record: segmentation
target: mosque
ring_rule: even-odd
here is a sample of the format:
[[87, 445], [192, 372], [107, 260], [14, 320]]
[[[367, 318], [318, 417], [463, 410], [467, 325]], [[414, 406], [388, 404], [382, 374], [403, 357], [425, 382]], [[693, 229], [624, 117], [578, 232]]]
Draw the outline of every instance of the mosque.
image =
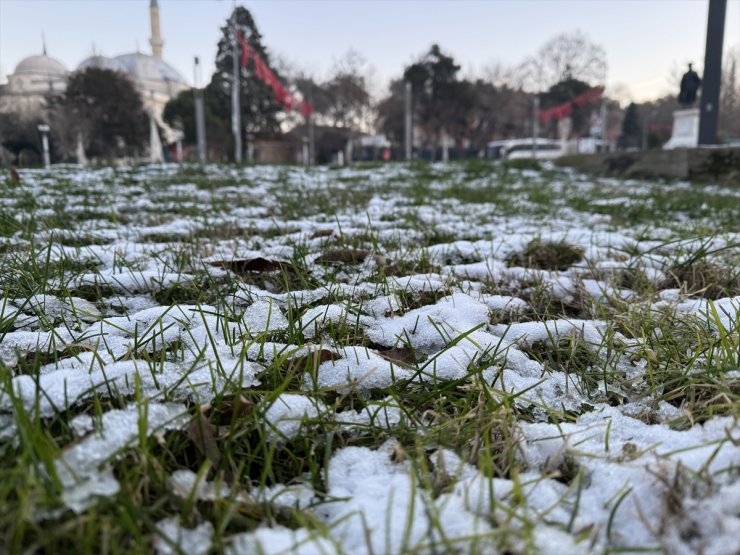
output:
[[[122, 72], [130, 77], [140, 94], [146, 110], [151, 113], [164, 132], [167, 143], [176, 139], [176, 133], [161, 120], [165, 104], [182, 91], [190, 88], [183, 77], [163, 59], [163, 49], [164, 43], [160, 31], [160, 18], [158, 0], [150, 0], [150, 13], [151, 35], [149, 41], [152, 51], [151, 55], [138, 52], [124, 54], [113, 57], [94, 55], [84, 60], [77, 66], [76, 71], [81, 71], [91, 67], [109, 69]], [[33, 114], [43, 109], [47, 98], [65, 91], [69, 72], [61, 62], [48, 55], [44, 45], [43, 54], [26, 57], [18, 63], [13, 73], [8, 76], [8, 83], [0, 87], [0, 112], [20, 112], [26, 114]]]

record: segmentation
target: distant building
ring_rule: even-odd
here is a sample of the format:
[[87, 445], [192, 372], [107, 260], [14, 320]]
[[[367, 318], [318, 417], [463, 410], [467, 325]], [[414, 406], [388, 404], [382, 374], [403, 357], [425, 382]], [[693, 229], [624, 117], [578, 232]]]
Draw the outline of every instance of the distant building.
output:
[[[184, 78], [170, 65], [163, 59], [162, 54], [164, 42], [161, 36], [158, 0], [150, 0], [150, 14], [151, 36], [149, 40], [152, 50], [152, 55], [137, 52], [108, 57], [95, 54], [81, 62], [76, 69], [78, 71], [93, 67], [120, 71], [131, 78], [140, 94], [145, 107], [164, 130], [168, 142], [174, 141], [174, 132], [162, 121], [162, 113], [167, 102], [189, 87]], [[20, 112], [29, 116], [45, 108], [47, 97], [65, 92], [69, 71], [62, 63], [48, 55], [44, 46], [42, 55], [33, 55], [22, 60], [8, 77], [8, 83], [0, 88], [0, 112]]]
[[0, 112], [15, 111], [27, 114], [35, 113], [44, 107], [46, 98], [64, 92], [66, 88], [68, 71], [60, 61], [48, 56], [44, 47], [42, 55], [36, 55], [25, 58], [17, 65], [13, 74], [8, 75], [8, 83], [0, 88]]

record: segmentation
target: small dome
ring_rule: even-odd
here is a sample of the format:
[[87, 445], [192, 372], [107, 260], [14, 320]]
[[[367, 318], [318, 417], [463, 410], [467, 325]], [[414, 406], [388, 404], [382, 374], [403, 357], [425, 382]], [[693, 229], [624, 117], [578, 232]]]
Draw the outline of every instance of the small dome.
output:
[[162, 60], [149, 55], [138, 53], [119, 55], [114, 60], [120, 64], [126, 72], [134, 78], [146, 85], [150, 83], [171, 83], [177, 85], [186, 85], [185, 79], [171, 66]]
[[59, 61], [46, 55], [38, 55], [28, 57], [20, 61], [16, 67], [14, 73], [17, 74], [32, 73], [48, 75], [56, 75], [60, 77], [66, 77], [68, 72], [65, 66]]
[[83, 71], [89, 68], [105, 69], [115, 71], [126, 71], [126, 67], [118, 61], [116, 59], [98, 55], [94, 55], [82, 61], [77, 67], [77, 71]]

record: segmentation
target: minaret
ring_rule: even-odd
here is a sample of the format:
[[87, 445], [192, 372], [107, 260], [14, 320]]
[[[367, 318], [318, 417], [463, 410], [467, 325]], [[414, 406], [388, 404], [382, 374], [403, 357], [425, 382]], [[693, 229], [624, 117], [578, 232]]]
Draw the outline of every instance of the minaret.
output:
[[150, 0], [150, 13], [151, 35], [149, 41], [152, 49], [152, 53], [155, 58], [162, 59], [162, 55], [163, 41], [160, 32], [160, 22], [158, 0]]

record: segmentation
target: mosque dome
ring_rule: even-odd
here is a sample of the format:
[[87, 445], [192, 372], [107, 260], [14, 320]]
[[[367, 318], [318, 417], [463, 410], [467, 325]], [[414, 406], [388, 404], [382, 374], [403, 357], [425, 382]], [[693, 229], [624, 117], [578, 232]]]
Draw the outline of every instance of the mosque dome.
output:
[[17, 65], [14, 72], [15, 75], [30, 74], [42, 74], [62, 77], [66, 77], [68, 72], [66, 67], [59, 61], [44, 54], [42, 55], [36, 55], [28, 57], [20, 61]]
[[142, 89], [160, 92], [173, 96], [182, 88], [187, 87], [187, 83], [180, 73], [161, 59], [137, 52], [118, 56], [112, 59], [122, 67], [122, 69], [140, 84]]
[[115, 71], [126, 71], [126, 68], [120, 62], [115, 59], [99, 55], [94, 55], [82, 61], [77, 67], [77, 71], [83, 71], [89, 68], [105, 69]]

